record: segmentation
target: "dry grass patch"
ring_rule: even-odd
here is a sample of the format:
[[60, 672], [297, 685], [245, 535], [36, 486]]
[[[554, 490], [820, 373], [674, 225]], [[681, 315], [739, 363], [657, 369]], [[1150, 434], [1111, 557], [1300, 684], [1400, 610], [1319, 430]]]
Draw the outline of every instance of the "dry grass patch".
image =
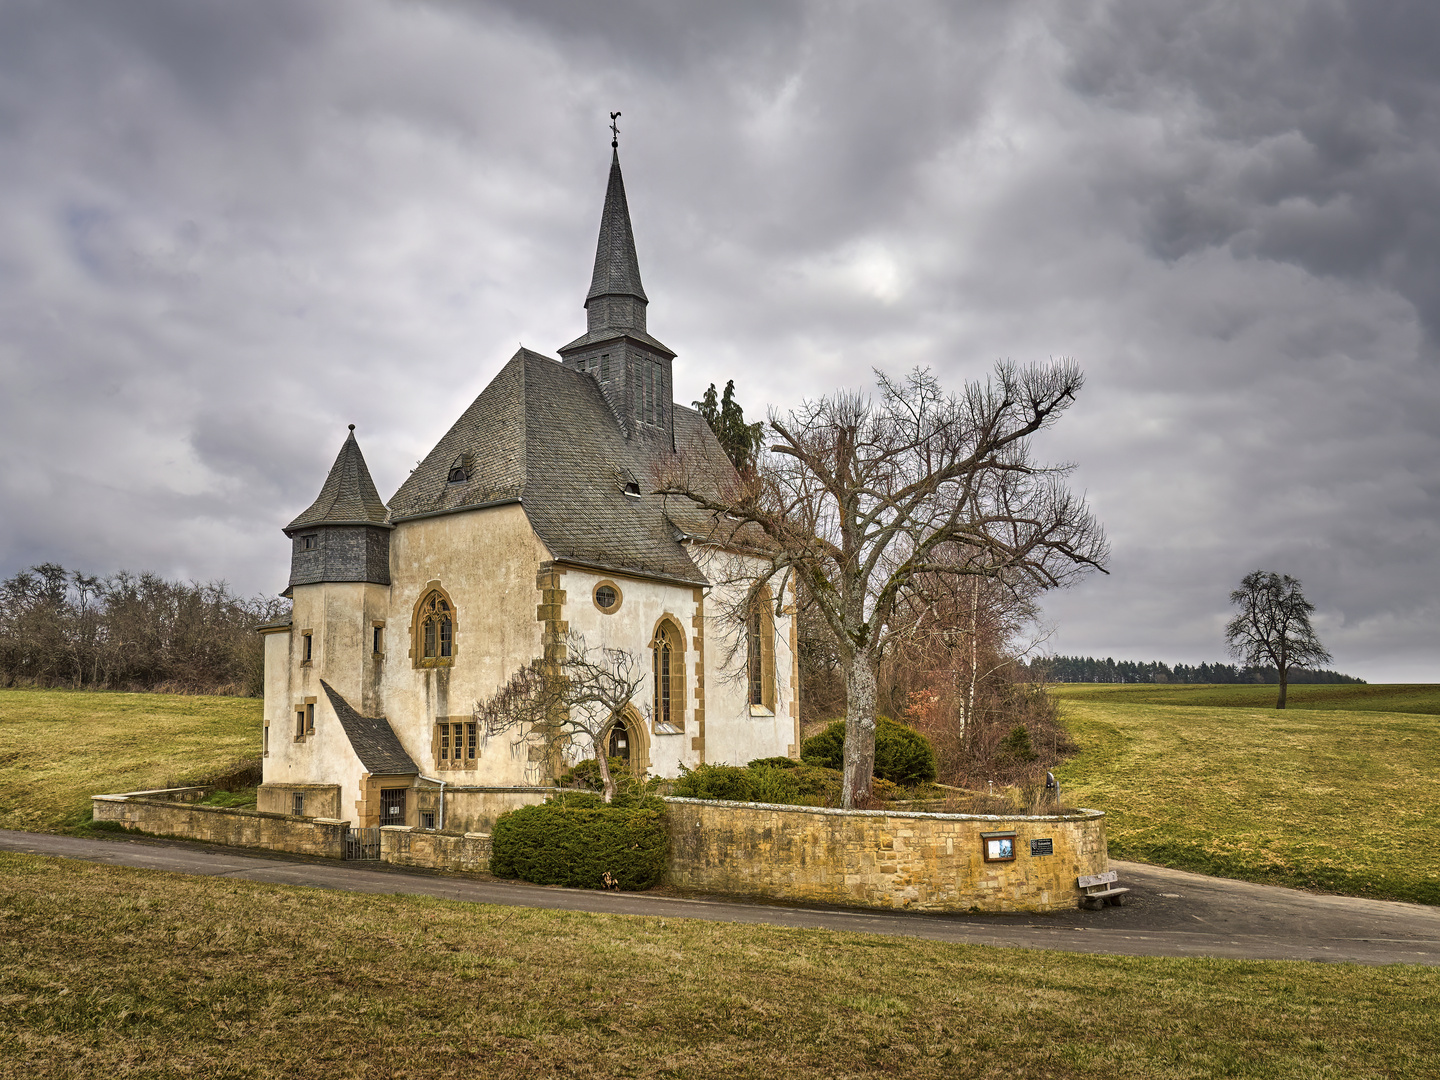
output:
[[811, 1080], [893, 1074], [911, 1077], [1186, 1078], [1215, 1077], [1430, 1077], [1440, 1066], [1440, 971], [1425, 968], [1080, 956], [806, 930], [478, 906], [421, 898], [371, 896], [170, 875], [31, 856], [0, 854], [0, 1074], [33, 1077], [266, 1077], [323, 1078], [624, 1076]]
[[1363, 896], [1440, 903], [1440, 723], [1431, 715], [1356, 711], [1159, 705], [1129, 696], [1081, 693], [1062, 695], [1062, 716], [1083, 752], [1058, 771], [1067, 801], [1106, 810], [1110, 855], [1209, 874]]
[[75, 827], [90, 819], [90, 795], [161, 787], [201, 780], [227, 772], [259, 756], [263, 710], [260, 699], [140, 693], [0, 689], [0, 828], [54, 831]]

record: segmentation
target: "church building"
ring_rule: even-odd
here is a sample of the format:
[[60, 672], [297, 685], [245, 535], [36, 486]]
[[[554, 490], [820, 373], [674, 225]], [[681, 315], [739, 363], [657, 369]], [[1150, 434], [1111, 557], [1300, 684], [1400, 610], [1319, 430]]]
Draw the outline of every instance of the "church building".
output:
[[[746, 606], [746, 568], [760, 566], [687, 502], [653, 494], [656, 475], [680, 461], [688, 475], [718, 486], [734, 480], [734, 469], [701, 414], [673, 402], [672, 350], [651, 335], [617, 149], [612, 156], [583, 334], [557, 350], [558, 360], [521, 347], [387, 501], [380, 499], [352, 427], [315, 501], [284, 529], [291, 543], [291, 618], [260, 628], [265, 637], [264, 774], [259, 809], [350, 821], [356, 828], [395, 823], [450, 832], [486, 828], [499, 808], [540, 798], [532, 789], [554, 781], [555, 758], [524, 738], [488, 735], [473, 711], [527, 664], [564, 655], [567, 641], [630, 652], [651, 669], [604, 748], [637, 772], [668, 777], [701, 762], [735, 763], [799, 753], [798, 671], [791, 597]], [[566, 749], [568, 765], [596, 751], [577, 742]]]

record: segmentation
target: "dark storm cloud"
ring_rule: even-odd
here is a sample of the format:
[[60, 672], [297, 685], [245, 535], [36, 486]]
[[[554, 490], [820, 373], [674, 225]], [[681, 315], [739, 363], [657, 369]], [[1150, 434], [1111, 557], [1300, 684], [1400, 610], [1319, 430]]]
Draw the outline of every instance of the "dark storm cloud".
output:
[[0, 572], [49, 557], [88, 569], [147, 568], [278, 590], [287, 568], [281, 525], [312, 499], [351, 421], [386, 496], [520, 342], [550, 352], [579, 331], [608, 156], [607, 110], [623, 110], [621, 146], [654, 333], [677, 350], [677, 399], [734, 376], [750, 413], [923, 363], [954, 387], [997, 359], [1076, 355], [1090, 377], [1078, 407], [1038, 446], [1042, 457], [1070, 461], [1115, 541], [1114, 573], [1050, 600], [1059, 650], [1196, 661], [1218, 657], [1228, 589], [1262, 564], [1303, 578], [1338, 666], [1372, 677], [1434, 677], [1440, 607], [1420, 582], [1440, 579], [1436, 348], [1440, 315], [1435, 20], [1429, 7], [1281, 1], [1261, 6], [1156, 2], [675, 4], [290, 2], [11, 3], [0, 6], [0, 499]]

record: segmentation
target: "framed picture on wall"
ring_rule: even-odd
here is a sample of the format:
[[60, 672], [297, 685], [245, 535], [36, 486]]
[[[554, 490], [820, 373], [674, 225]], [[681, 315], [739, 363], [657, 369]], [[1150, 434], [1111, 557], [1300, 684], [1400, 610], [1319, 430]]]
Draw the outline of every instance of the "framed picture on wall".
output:
[[1016, 857], [1015, 844], [1016, 836], [1014, 832], [981, 833], [983, 857], [985, 862], [1013, 861]]

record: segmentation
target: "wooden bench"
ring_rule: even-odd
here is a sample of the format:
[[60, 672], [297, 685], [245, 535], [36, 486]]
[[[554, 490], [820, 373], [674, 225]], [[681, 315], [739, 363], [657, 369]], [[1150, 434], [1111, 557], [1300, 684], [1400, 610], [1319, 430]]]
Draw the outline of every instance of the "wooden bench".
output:
[[1080, 905], [1090, 909], [1095, 909], [1107, 904], [1118, 906], [1122, 903], [1124, 894], [1130, 892], [1128, 888], [1117, 886], [1118, 872], [1112, 870], [1102, 874], [1077, 877], [1077, 883], [1081, 892]]

